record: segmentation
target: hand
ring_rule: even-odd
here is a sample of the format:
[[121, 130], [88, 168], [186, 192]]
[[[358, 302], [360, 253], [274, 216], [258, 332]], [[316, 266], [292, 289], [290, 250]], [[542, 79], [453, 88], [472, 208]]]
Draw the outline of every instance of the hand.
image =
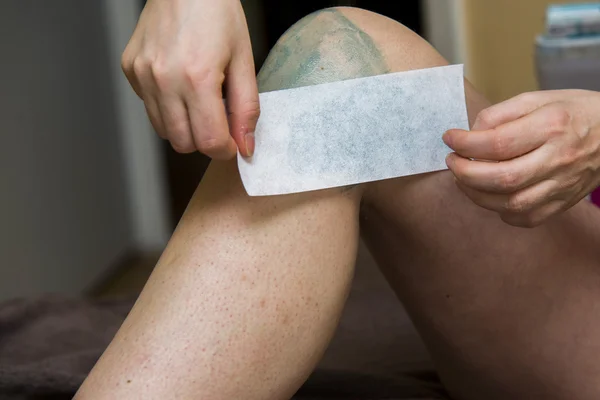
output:
[[[122, 67], [135, 92], [144, 102], [152, 124], [159, 136], [170, 141], [175, 150], [182, 153], [189, 153], [197, 150], [213, 158], [228, 159], [234, 157], [238, 148], [243, 156], [252, 156], [254, 149], [254, 131], [259, 114], [259, 102], [252, 51], [244, 12], [239, 0], [148, 0], [134, 33], [123, 55]], [[226, 88], [227, 103], [225, 108], [222, 98], [222, 86]]]
[[477, 118], [472, 131], [452, 130], [445, 133], [444, 142], [456, 152], [448, 155], [447, 164], [456, 177], [457, 185], [469, 198], [481, 207], [498, 212], [503, 220], [511, 225], [523, 227], [535, 227], [557, 214], [570, 208], [600, 185], [600, 93], [580, 90], [565, 90], [527, 93], [482, 111]]

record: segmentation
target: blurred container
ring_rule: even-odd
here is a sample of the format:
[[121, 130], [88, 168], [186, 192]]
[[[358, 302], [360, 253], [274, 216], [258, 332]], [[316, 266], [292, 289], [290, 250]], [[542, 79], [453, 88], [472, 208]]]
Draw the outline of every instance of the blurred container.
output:
[[600, 34], [600, 1], [593, 3], [552, 5], [547, 8], [546, 23], [546, 35], [549, 37], [573, 37]]
[[536, 65], [539, 85], [542, 90], [571, 89], [583, 89], [600, 91], [600, 35], [598, 36], [571, 38], [550, 38], [543, 36], [538, 37], [536, 49]]

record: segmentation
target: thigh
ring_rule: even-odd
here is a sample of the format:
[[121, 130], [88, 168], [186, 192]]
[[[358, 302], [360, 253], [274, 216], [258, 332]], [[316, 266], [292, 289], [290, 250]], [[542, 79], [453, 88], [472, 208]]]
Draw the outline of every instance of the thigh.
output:
[[[77, 399], [123, 398], [283, 399], [291, 397], [319, 361], [336, 327], [352, 279], [358, 240], [358, 214], [362, 188], [336, 189], [285, 196], [265, 197], [248, 197], [242, 185], [235, 162], [212, 162], [151, 277], [127, 319], [79, 392]], [[353, 29], [331, 12], [322, 17], [311, 16], [295, 25], [271, 52], [259, 76], [259, 86], [263, 91], [347, 78], [349, 72], [331, 60], [327, 64], [327, 74], [308, 67], [317, 53], [326, 61], [326, 52], [321, 43], [324, 36], [345, 39], [339, 32]], [[355, 59], [355, 64], [371, 74], [382, 72], [376, 63]], [[348, 46], [365, 47], [364, 41], [347, 38]], [[338, 33], [324, 28], [324, 24], [338, 24]]]
[[540, 228], [525, 230], [508, 226], [492, 213], [474, 206], [457, 190], [449, 173], [439, 173], [384, 185], [371, 193], [374, 197], [363, 206], [361, 225], [365, 239], [387, 278], [406, 307], [432, 355], [444, 382], [456, 397], [462, 399], [528, 399], [532, 398], [582, 400], [600, 398], [600, 321], [596, 318], [600, 307], [600, 213], [587, 204], [581, 204]]
[[[457, 188], [449, 171], [370, 184], [363, 199], [361, 228], [366, 241], [397, 294], [404, 303], [433, 356], [444, 381], [458, 399], [600, 399], [600, 321], [596, 317], [600, 308], [600, 211], [584, 202], [544, 226], [529, 230], [508, 226], [493, 213], [475, 206]], [[390, 71], [397, 71], [444, 65], [446, 61], [422, 39], [399, 24], [375, 15], [347, 9], [345, 13], [371, 36], [385, 55]], [[489, 104], [467, 81], [466, 92], [470, 121]]]

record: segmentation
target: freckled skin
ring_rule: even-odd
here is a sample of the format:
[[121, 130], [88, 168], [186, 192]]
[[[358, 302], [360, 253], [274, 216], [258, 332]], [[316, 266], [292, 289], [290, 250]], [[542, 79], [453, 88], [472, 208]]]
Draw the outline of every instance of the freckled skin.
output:
[[[97, 398], [135, 398], [281, 399], [290, 398], [316, 365], [333, 333], [345, 301], [353, 273], [358, 237], [358, 210], [360, 191], [335, 190], [269, 198], [249, 198], [243, 189], [234, 163], [213, 162], [139, 300], [113, 342], [78, 395], [78, 399]], [[387, 72], [383, 58], [370, 38], [338, 10], [326, 10], [306, 17], [287, 32], [272, 51], [258, 78], [261, 91], [274, 90]], [[144, 371], [129, 355], [147, 354]], [[133, 381], [125, 388], [116, 385], [124, 379]]]
[[[248, 198], [242, 186], [234, 163], [212, 163], [153, 274], [123, 326], [82, 387], [75, 399], [281, 399], [290, 398], [316, 365], [334, 331], [352, 279], [360, 214], [362, 233], [395, 291], [407, 308], [433, 356], [447, 388], [456, 400], [597, 400], [600, 396], [600, 324], [595, 317], [600, 303], [600, 214], [583, 203], [548, 225], [531, 231], [506, 226], [493, 214], [474, 206], [460, 193], [447, 172], [361, 185], [350, 191], [340, 189], [268, 198]], [[261, 92], [383, 73], [446, 65], [446, 61], [421, 38], [389, 19], [356, 9], [332, 9], [309, 15], [288, 31], [273, 50], [258, 78]], [[467, 83], [466, 92], [470, 121], [489, 103]]]

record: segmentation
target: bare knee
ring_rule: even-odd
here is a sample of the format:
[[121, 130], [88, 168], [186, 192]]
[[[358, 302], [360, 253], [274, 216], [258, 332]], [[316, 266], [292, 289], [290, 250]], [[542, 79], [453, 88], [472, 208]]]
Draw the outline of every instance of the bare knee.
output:
[[[329, 8], [308, 15], [292, 26], [278, 41], [271, 51], [258, 76], [259, 91], [263, 92], [307, 86], [387, 73], [390, 69], [381, 50], [375, 41], [358, 25], [344, 15], [349, 10], [354, 13], [369, 13], [359, 9]], [[345, 194], [351, 192], [359, 196], [362, 191], [360, 185], [352, 190], [344, 189]]]
[[391, 72], [429, 67], [446, 64], [445, 60], [424, 40], [404, 26], [393, 20], [371, 12], [354, 8], [340, 7], [325, 9], [308, 15], [292, 26], [278, 41], [271, 51], [258, 76], [259, 91], [264, 92], [299, 87], [383, 74]]
[[443, 65], [447, 63], [425, 40], [401, 24], [381, 15], [361, 9], [348, 7], [336, 7], [318, 11], [305, 17], [292, 26], [279, 40], [270, 53], [258, 76], [259, 89], [263, 92], [298, 87], [400, 71]]
[[346, 9], [338, 8], [329, 8], [308, 15], [292, 26], [279, 40], [270, 53], [258, 76], [259, 88], [262, 92], [331, 82], [386, 73], [389, 69], [384, 56], [377, 44], [362, 28], [345, 16]]

